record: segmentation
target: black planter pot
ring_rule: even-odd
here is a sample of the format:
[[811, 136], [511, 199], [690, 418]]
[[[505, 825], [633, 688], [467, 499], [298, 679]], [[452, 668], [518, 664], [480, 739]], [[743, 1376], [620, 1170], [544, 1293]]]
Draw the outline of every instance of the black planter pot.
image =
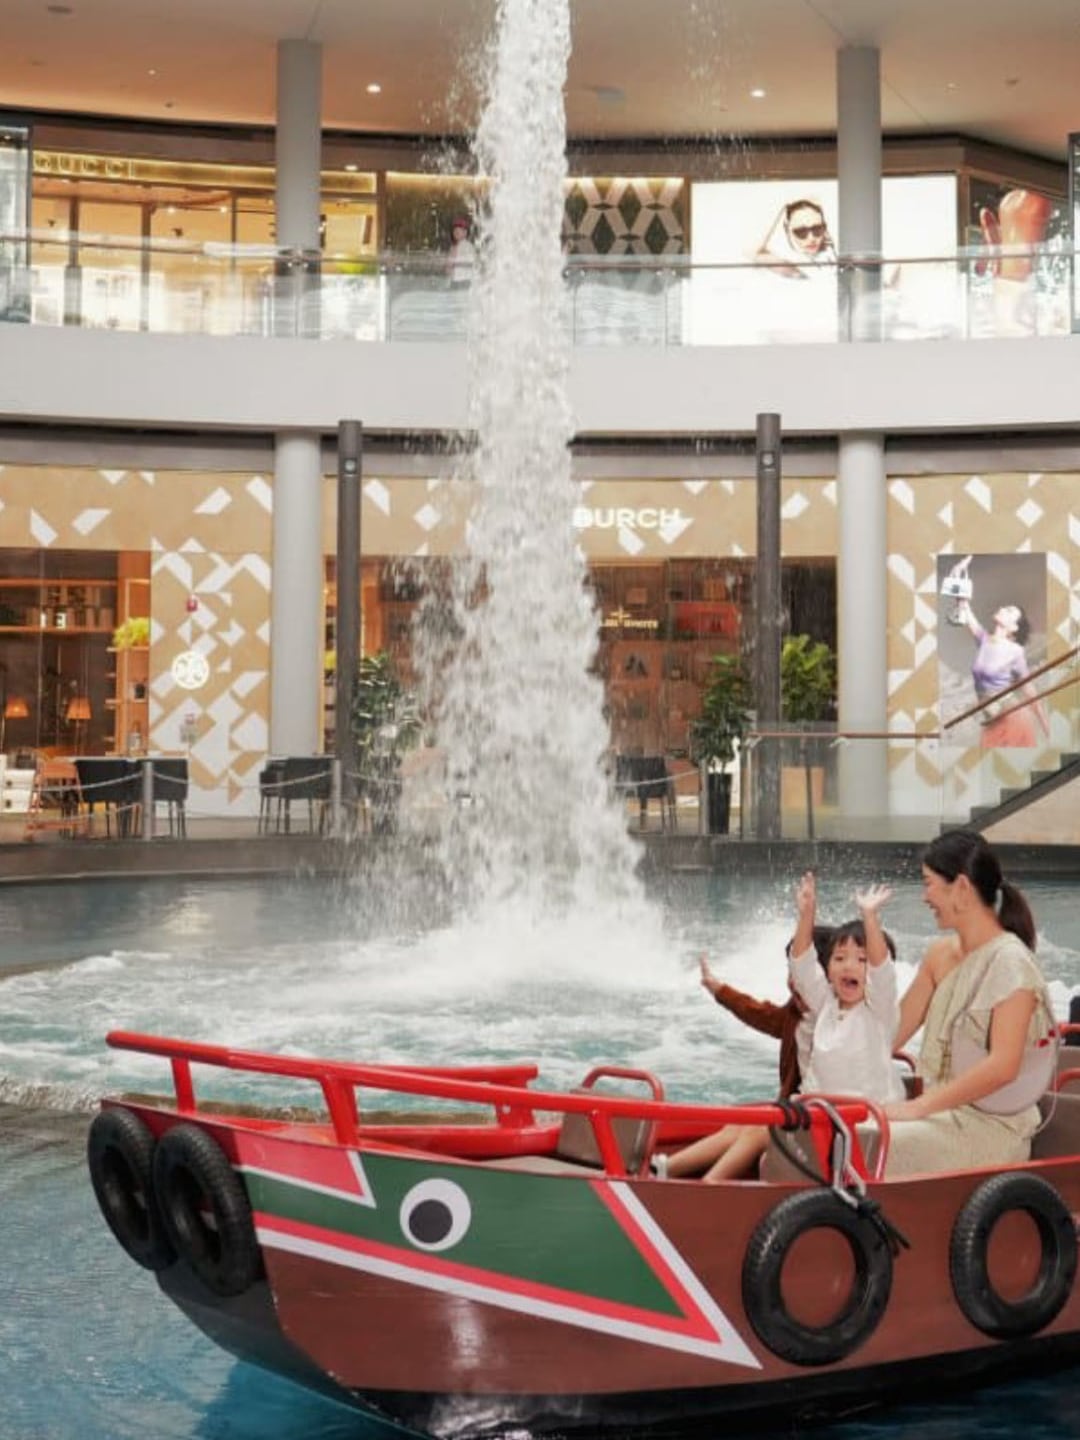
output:
[[730, 825], [732, 778], [728, 773], [710, 773], [706, 775], [707, 792], [708, 834], [728, 834]]

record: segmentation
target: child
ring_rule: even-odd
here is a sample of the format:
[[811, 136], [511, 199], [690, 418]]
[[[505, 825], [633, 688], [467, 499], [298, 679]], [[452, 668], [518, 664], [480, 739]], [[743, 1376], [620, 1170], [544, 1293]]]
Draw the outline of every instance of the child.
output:
[[884, 1103], [905, 1098], [902, 1079], [891, 1058], [899, 1021], [899, 1005], [895, 969], [890, 952], [890, 942], [880, 923], [880, 910], [892, 895], [890, 887], [875, 884], [854, 897], [862, 919], [842, 925], [835, 931], [826, 974], [822, 974], [812, 943], [817, 894], [813, 874], [803, 875], [797, 893], [798, 923], [792, 945], [791, 976], [814, 1021], [811, 1051], [803, 1085], [807, 1092], [841, 1095], [858, 1095]]
[[[789, 978], [790, 997], [785, 1004], [759, 1000], [717, 979], [704, 956], [700, 958], [701, 984], [717, 1001], [746, 1025], [780, 1040], [780, 1096], [784, 1099], [799, 1089], [803, 1070], [808, 1062], [814, 1020]], [[705, 1180], [715, 1181], [735, 1177], [750, 1172], [768, 1143], [768, 1132], [758, 1127], [728, 1125], [667, 1157], [657, 1156], [657, 1171], [672, 1179], [705, 1172]], [[831, 948], [832, 928], [811, 923], [812, 943], [823, 968]], [[793, 941], [786, 948], [790, 962]]]

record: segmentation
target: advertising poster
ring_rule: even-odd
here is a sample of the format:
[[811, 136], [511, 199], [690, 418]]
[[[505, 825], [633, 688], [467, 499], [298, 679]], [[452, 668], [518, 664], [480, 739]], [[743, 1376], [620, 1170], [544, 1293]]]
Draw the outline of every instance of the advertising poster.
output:
[[969, 266], [974, 332], [986, 334], [1064, 334], [1069, 329], [1069, 269], [1068, 210], [1064, 199], [1035, 189], [972, 178], [969, 184], [969, 211], [966, 218], [964, 241], [969, 252], [976, 252]]
[[[940, 712], [946, 745], [991, 747], [1032, 747], [1047, 740], [1048, 724], [1044, 705], [1039, 700], [1015, 709], [1036, 694], [1036, 685], [1019, 683], [1046, 660], [1046, 557], [1042, 554], [995, 554], [943, 555], [937, 556]], [[959, 719], [982, 702], [989, 702], [973, 716]]]
[[[693, 184], [692, 276], [682, 320], [694, 343], [766, 343], [837, 339], [840, 295], [836, 261], [837, 181], [823, 178], [806, 180], [709, 182]], [[936, 336], [955, 332], [960, 322], [956, 291], [956, 179], [952, 174], [885, 178], [882, 188], [882, 252], [891, 263], [882, 269], [873, 299], [875, 319], [889, 336]]]

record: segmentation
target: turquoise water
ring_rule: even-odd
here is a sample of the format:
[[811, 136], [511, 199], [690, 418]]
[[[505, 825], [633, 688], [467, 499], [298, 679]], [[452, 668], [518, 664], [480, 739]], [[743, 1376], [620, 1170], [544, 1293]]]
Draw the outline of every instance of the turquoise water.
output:
[[[715, 966], [756, 994], [783, 994], [782, 947], [790, 926], [790, 880], [693, 876], [669, 882], [656, 894], [661, 936], [644, 933], [637, 954], [622, 935], [616, 948], [594, 933], [572, 954], [545, 936], [514, 935], [507, 917], [486, 934], [412, 928], [367, 899], [378, 887], [327, 882], [142, 882], [0, 889], [0, 1199], [3, 1299], [0, 1309], [0, 1440], [359, 1440], [370, 1432], [353, 1413], [230, 1359], [198, 1334], [117, 1247], [97, 1211], [82, 1159], [87, 1114], [97, 1095], [119, 1085], [165, 1082], [165, 1065], [106, 1051], [103, 1033], [114, 1024], [219, 1041], [371, 1059], [535, 1058], [547, 1079], [569, 1084], [597, 1060], [645, 1064], [662, 1077], [672, 1098], [768, 1095], [775, 1072], [775, 1047], [738, 1029], [695, 984], [696, 954], [707, 948]], [[1080, 1370], [820, 1429], [830, 1440], [975, 1440], [976, 1436], [1080, 1440]], [[1080, 909], [1067, 885], [1027, 886], [1040, 924], [1040, 954], [1060, 1009], [1080, 983]], [[907, 969], [932, 931], [914, 882], [902, 885], [887, 915]], [[849, 909], [851, 882], [834, 877], [822, 883], [824, 918], [841, 918]], [[408, 914], [426, 913], [419, 897], [409, 898]]]

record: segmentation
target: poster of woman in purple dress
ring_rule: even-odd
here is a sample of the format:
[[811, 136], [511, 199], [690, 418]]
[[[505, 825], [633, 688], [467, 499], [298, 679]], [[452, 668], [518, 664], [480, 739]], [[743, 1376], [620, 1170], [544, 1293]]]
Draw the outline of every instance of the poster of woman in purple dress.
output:
[[979, 705], [973, 716], [950, 727], [946, 733], [953, 744], [978, 744], [984, 748], [1034, 746], [1050, 736], [1046, 710], [1028, 676], [1046, 657], [1046, 557], [1034, 554], [982, 555], [938, 555], [939, 626], [938, 631], [942, 725]]

